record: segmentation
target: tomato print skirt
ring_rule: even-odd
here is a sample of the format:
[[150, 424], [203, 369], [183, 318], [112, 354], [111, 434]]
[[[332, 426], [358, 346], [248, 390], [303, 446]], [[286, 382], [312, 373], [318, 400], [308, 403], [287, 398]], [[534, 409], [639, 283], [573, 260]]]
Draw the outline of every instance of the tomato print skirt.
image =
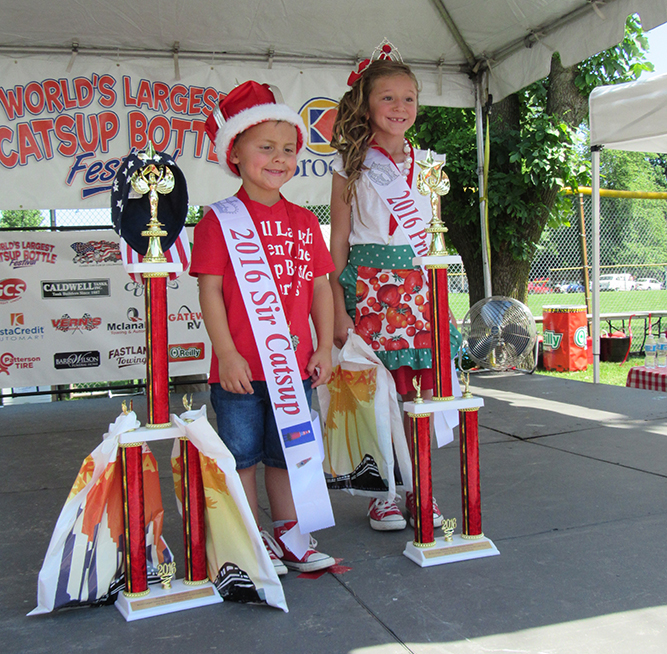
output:
[[371, 346], [378, 357], [392, 373], [396, 382], [397, 392], [402, 395], [414, 390], [411, 379], [420, 375], [422, 390], [433, 388], [431, 356], [431, 334], [430, 297], [425, 276], [421, 269], [412, 267], [413, 252], [410, 246], [387, 246], [376, 244], [351, 246], [348, 264], [339, 277], [339, 281], [345, 292], [346, 309], [355, 322], [355, 331]]

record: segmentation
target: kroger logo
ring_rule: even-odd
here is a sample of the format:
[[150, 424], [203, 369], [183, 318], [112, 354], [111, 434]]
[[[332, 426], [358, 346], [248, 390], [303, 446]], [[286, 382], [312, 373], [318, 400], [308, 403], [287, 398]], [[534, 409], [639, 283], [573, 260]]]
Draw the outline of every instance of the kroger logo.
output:
[[546, 330], [543, 335], [543, 347], [545, 351], [554, 351], [559, 349], [562, 341], [563, 335], [562, 333], [556, 333], [552, 330]]
[[303, 105], [299, 112], [306, 126], [308, 135], [308, 139], [306, 147], [311, 153], [318, 155], [330, 155], [336, 152], [330, 145], [333, 127], [337, 112], [338, 103], [330, 98], [319, 97], [317, 98], [312, 98]]

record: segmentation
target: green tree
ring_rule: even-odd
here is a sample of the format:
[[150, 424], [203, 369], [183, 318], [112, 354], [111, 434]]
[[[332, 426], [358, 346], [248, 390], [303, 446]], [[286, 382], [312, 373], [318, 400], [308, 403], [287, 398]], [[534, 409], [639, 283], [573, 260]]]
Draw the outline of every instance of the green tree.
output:
[[32, 228], [41, 226], [44, 219], [40, 211], [36, 210], [4, 210], [0, 219], [0, 227], [19, 230], [28, 227]]
[[[488, 193], [492, 281], [492, 293], [525, 300], [531, 263], [544, 228], [548, 224], [555, 226], [565, 221], [571, 201], [558, 192], [564, 186], [589, 182], [588, 163], [577, 144], [576, 131], [586, 118], [590, 91], [597, 85], [629, 81], [638, 77], [642, 71], [653, 69], [644, 56], [649, 46], [636, 16], [628, 18], [624, 40], [620, 45], [569, 68], [563, 67], [557, 53], [553, 55], [549, 76], [491, 106], [490, 115], [490, 149]], [[471, 304], [484, 297], [481, 249], [474, 111], [436, 107], [425, 107], [421, 111], [414, 129], [414, 139], [419, 146], [448, 154], [446, 169], [451, 181], [451, 191], [442, 201], [442, 218], [449, 229], [448, 238], [462, 258], [468, 276]]]

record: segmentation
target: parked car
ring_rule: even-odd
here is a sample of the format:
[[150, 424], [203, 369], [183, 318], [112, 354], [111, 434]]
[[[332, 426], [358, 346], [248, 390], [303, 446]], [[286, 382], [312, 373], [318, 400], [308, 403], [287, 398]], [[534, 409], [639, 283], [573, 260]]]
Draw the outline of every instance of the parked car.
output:
[[634, 290], [636, 286], [634, 279], [631, 274], [605, 274], [600, 277], [600, 291]]
[[659, 281], [653, 278], [642, 278], [637, 280], [636, 287], [637, 290], [660, 290], [664, 287]]
[[570, 293], [582, 293], [586, 290], [583, 284], [579, 282], [574, 282], [576, 283], [571, 283], [567, 285], [565, 292]]

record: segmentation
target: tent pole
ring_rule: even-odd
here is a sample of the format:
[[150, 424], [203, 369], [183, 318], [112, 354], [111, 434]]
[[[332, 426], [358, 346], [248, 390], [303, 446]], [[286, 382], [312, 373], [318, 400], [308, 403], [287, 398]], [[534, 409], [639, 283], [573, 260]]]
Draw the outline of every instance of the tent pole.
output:
[[601, 146], [591, 146], [592, 170], [592, 227], [593, 231], [592, 264], [592, 335], [594, 369], [594, 383], [600, 383], [600, 192], [600, 180], [599, 171]]
[[486, 191], [484, 175], [484, 126], [482, 106], [483, 80], [484, 74], [478, 74], [475, 80], [475, 101], [477, 156], [478, 166], [477, 170], [478, 174], [479, 199], [482, 259], [484, 286], [485, 297], [492, 297], [492, 291], [490, 265], [488, 254], [487, 232], [486, 225]]

